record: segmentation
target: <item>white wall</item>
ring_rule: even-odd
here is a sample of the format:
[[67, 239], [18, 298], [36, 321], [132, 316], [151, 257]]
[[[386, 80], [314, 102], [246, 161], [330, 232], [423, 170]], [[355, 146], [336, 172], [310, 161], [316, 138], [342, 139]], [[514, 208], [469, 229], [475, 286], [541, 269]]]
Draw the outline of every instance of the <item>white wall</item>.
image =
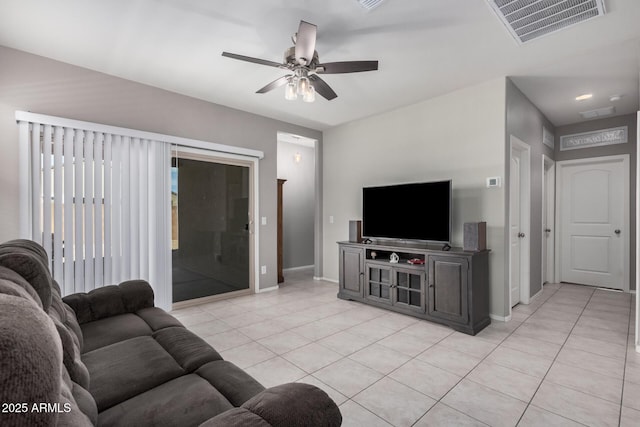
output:
[[[505, 300], [504, 188], [486, 189], [486, 177], [500, 176], [504, 179], [505, 163], [505, 78], [500, 78], [410, 106], [350, 123], [325, 131], [323, 138], [323, 225], [324, 229], [323, 252], [323, 277], [333, 281], [338, 279], [338, 252], [336, 242], [348, 239], [348, 220], [361, 219], [362, 186], [453, 179], [453, 246], [462, 246], [463, 239], [462, 232], [464, 222], [487, 221], [487, 244], [492, 251], [490, 257], [491, 313], [502, 318], [508, 314], [508, 304]], [[411, 217], [419, 216], [419, 209], [430, 208], [417, 206]], [[331, 215], [335, 223], [328, 222]]]

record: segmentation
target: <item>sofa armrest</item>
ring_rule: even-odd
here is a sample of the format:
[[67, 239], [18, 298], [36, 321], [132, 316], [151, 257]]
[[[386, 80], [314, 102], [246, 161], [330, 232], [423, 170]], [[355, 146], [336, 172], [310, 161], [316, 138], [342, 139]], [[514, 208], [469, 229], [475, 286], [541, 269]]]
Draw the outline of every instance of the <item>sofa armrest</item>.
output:
[[301, 383], [288, 383], [267, 389], [245, 402], [241, 407], [228, 410], [204, 422], [200, 427], [288, 427], [292, 426], [319, 427], [339, 427], [342, 422], [342, 416], [335, 402], [322, 390], [312, 385]]
[[130, 280], [117, 285], [105, 286], [91, 291], [87, 293], [80, 293], [69, 295], [63, 298], [63, 301], [72, 308], [76, 315], [78, 322], [82, 324], [108, 317], [121, 314], [130, 313], [135, 313], [136, 311], [154, 306], [154, 293], [149, 283], [143, 280]]

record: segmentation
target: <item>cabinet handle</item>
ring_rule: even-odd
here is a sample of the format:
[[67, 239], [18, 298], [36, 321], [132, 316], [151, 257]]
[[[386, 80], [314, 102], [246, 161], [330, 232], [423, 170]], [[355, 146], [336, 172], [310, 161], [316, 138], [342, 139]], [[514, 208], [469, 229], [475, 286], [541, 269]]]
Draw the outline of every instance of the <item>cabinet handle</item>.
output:
[[430, 284], [429, 287], [430, 288], [434, 288], [434, 284]]

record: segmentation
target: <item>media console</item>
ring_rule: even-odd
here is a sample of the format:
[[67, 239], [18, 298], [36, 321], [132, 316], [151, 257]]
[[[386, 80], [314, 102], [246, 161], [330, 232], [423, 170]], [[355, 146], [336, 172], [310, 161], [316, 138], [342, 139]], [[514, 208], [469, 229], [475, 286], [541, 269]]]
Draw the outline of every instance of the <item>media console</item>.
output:
[[475, 252], [465, 251], [460, 248], [451, 248], [444, 252], [441, 247], [402, 242], [369, 243], [339, 242], [339, 298], [357, 301], [443, 324], [461, 332], [474, 335], [490, 324], [489, 307], [488, 250]]

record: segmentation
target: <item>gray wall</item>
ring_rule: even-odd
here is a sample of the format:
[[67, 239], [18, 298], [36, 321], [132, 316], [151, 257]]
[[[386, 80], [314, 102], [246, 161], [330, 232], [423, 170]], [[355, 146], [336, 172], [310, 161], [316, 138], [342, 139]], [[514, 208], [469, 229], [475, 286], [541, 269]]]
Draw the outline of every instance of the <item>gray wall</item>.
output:
[[[557, 161], [626, 154], [630, 155], [630, 219], [630, 289], [636, 289], [636, 262], [636, 224], [634, 220], [636, 216], [636, 187], [637, 153], [637, 114], [628, 115], [606, 118], [558, 127], [556, 131], [556, 144], [555, 157]], [[607, 146], [560, 151], [560, 136], [599, 130], [620, 126], [628, 126], [628, 143]]]
[[[506, 285], [505, 275], [504, 214], [504, 188], [486, 189], [486, 177], [504, 176], [505, 94], [505, 79], [501, 78], [463, 89], [413, 105], [332, 128], [324, 132], [323, 153], [323, 227], [324, 278], [338, 280], [338, 248], [336, 242], [348, 239], [348, 220], [361, 219], [362, 187], [367, 186], [448, 179], [453, 180], [453, 246], [462, 246], [463, 222], [486, 221], [488, 246], [491, 250], [490, 262], [491, 313], [495, 316], [506, 317], [510, 310], [504, 298]], [[419, 218], [420, 209], [426, 209], [418, 203], [409, 214]]]
[[267, 275], [260, 276], [261, 288], [276, 286], [276, 202], [277, 132], [289, 132], [322, 141], [322, 132], [213, 104], [204, 101], [34, 55], [0, 46], [0, 158], [3, 164], [0, 170], [0, 242], [18, 237], [18, 128], [15, 121], [15, 111], [19, 110], [142, 130], [260, 150], [266, 154], [259, 166], [259, 215], [268, 217], [267, 225], [260, 227], [259, 265], [267, 265]]
[[[315, 208], [315, 148], [302, 145], [280, 141], [278, 141], [278, 178], [287, 180], [283, 187], [283, 265], [284, 269], [314, 265], [314, 230]], [[296, 153], [300, 153], [300, 161], [296, 162], [294, 157]]]
[[[554, 160], [554, 153], [551, 148], [543, 144], [543, 126], [555, 133], [555, 128], [538, 109], [515, 85], [511, 80], [507, 78], [506, 97], [506, 128], [505, 161], [506, 168], [505, 191], [505, 217], [508, 223], [510, 205], [509, 188], [510, 164], [510, 136], [512, 135], [531, 146], [530, 170], [531, 174], [531, 181], [530, 234], [527, 240], [530, 253], [530, 296], [537, 294], [542, 288], [543, 281], [542, 274], [542, 245], [543, 241], [542, 224], [543, 172], [542, 158], [543, 154]], [[505, 232], [505, 245], [509, 248], [509, 235]], [[506, 266], [505, 277], [508, 277], [508, 262]]]

